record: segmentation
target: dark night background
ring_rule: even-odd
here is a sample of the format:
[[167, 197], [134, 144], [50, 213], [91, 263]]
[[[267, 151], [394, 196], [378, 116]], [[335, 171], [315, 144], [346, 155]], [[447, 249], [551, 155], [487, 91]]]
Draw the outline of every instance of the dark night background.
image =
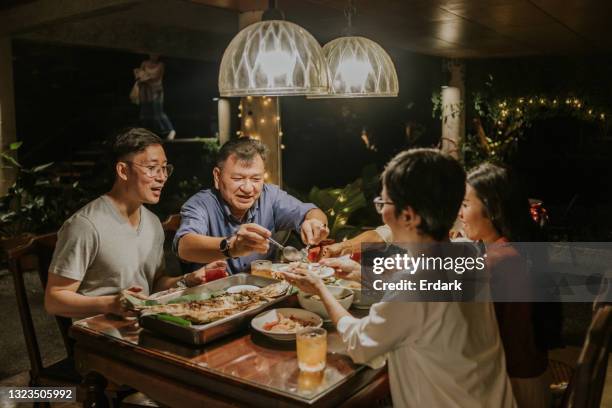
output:
[[[359, 177], [364, 166], [373, 163], [381, 168], [392, 155], [405, 148], [417, 146], [436, 146], [440, 131], [439, 119], [433, 117], [431, 97], [447, 80], [441, 59], [413, 54], [391, 52], [399, 76], [400, 96], [396, 98], [310, 100], [300, 97], [281, 97], [283, 137], [284, 184], [290, 189], [307, 193], [311, 187], [341, 187]], [[132, 53], [15, 41], [13, 50], [18, 140], [24, 141], [19, 158], [27, 166], [51, 161], [62, 163], [82, 160], [88, 152], [96, 149], [104, 138], [123, 127], [138, 124], [138, 107], [130, 103], [128, 95], [133, 82], [132, 70], [147, 56]], [[509, 164], [517, 169], [531, 196], [544, 200], [554, 222], [570, 225], [575, 238], [586, 240], [612, 240], [609, 209], [612, 199], [611, 175], [612, 139], [609, 130], [569, 117], [556, 117], [536, 122], [527, 130]], [[495, 93], [509, 97], [537, 94], [557, 95], [576, 94], [612, 111], [612, 58], [608, 56], [575, 58], [535, 58], [468, 60], [466, 67], [466, 94], [482, 88], [489, 74], [495, 78]], [[217, 63], [162, 57], [167, 67], [164, 80], [166, 112], [176, 127], [178, 138], [214, 137], [217, 129]], [[182, 179], [196, 174], [204, 185], [211, 182], [210, 170], [198, 149], [180, 147], [176, 144], [168, 150], [169, 159], [179, 167], [169, 186], [169, 195]], [[367, 150], [360, 137], [364, 129], [377, 151]], [[413, 129], [411, 138], [406, 138], [406, 124]], [[232, 101], [233, 112], [237, 113], [237, 100]]]

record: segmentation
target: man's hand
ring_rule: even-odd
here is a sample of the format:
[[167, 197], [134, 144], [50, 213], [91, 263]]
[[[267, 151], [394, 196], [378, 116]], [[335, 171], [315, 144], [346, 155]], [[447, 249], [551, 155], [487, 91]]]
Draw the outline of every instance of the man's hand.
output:
[[205, 283], [210, 282], [223, 277], [228, 276], [227, 267], [227, 262], [223, 261], [214, 261], [189, 274], [185, 275], [185, 281], [188, 287], [193, 287]]
[[343, 279], [355, 281], [360, 283], [361, 277], [361, 265], [358, 263], [348, 258], [332, 258], [322, 259], [318, 262], [322, 265], [328, 266], [334, 268], [336, 277]]
[[257, 224], [250, 223], [241, 225], [241, 226], [236, 235], [230, 242], [230, 252], [233, 257], [248, 255], [255, 252], [265, 254], [268, 252], [269, 248], [268, 238], [271, 236], [271, 232], [267, 229]]
[[323, 240], [328, 236], [330, 231], [324, 223], [320, 220], [315, 218], [305, 220], [302, 224], [301, 229], [301, 238], [303, 243], [310, 245], [316, 245]]
[[127, 294], [143, 300], [144, 296], [140, 293], [142, 290], [142, 288], [138, 286], [133, 286], [112, 297], [110, 297], [110, 301], [106, 309], [106, 313], [115, 315], [123, 317], [132, 317], [138, 314], [132, 309], [131, 304], [126, 298], [125, 294]]

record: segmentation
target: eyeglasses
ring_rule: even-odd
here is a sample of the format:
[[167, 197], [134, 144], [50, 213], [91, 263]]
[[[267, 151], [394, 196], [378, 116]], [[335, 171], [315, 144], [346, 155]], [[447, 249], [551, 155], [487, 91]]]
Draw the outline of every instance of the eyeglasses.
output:
[[173, 164], [167, 164], [163, 166], [159, 165], [144, 165], [137, 163], [129, 161], [125, 161], [125, 162], [145, 169], [145, 175], [152, 178], [158, 177], [162, 175], [167, 178], [170, 177], [173, 172], [174, 168]]
[[386, 201], [381, 197], [380, 196], [373, 199], [373, 202], [376, 210], [379, 214], [382, 213], [385, 204], [386, 205], [393, 205], [394, 203], [390, 201]]

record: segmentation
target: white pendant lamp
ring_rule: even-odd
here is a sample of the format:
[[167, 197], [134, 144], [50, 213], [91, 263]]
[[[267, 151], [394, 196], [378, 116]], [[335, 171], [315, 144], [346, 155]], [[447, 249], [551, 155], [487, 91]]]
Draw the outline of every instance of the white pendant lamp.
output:
[[[359, 36], [344, 36], [331, 41], [324, 46], [323, 50], [330, 74], [330, 89], [327, 94], [314, 97], [331, 98], [364, 97], [398, 97], [399, 88], [398, 79], [394, 64], [386, 51], [377, 43], [367, 38]], [[349, 5], [345, 11], [348, 22], [347, 32], [351, 31], [351, 15], [355, 12], [350, 0]]]
[[247, 26], [234, 37], [225, 51], [221, 63], [218, 83], [220, 95], [224, 97], [314, 95], [319, 95], [328, 91], [329, 83], [329, 75], [320, 45], [310, 33], [296, 24], [282, 20], [282, 13], [272, 8], [263, 15], [269, 19]]

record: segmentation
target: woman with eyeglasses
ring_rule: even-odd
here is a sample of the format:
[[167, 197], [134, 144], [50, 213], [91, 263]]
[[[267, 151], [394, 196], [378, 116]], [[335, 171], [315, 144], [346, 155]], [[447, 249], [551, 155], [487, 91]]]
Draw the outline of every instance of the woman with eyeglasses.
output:
[[[376, 367], [387, 361], [393, 405], [399, 407], [512, 407], [516, 406], [506, 372], [503, 351], [492, 304], [485, 302], [435, 302], [390, 300], [374, 303], [366, 317], [357, 319], [341, 306], [325, 286], [321, 279], [307, 270], [296, 268], [284, 274], [286, 279], [306, 292], [319, 295], [339, 332], [350, 356], [357, 363], [363, 363]], [[439, 246], [448, 240], [448, 233], [455, 220], [465, 192], [465, 173], [457, 161], [433, 149], [414, 149], [400, 153], [389, 162], [382, 176], [383, 188], [381, 199], [376, 201], [384, 222], [392, 231], [395, 241], [409, 244]]]
[[[483, 164], [469, 173], [467, 179], [466, 193], [460, 212], [460, 216], [466, 236], [471, 240], [484, 242], [487, 250], [487, 266], [491, 274], [493, 299], [521, 300], [529, 293], [532, 286], [532, 278], [529, 273], [526, 260], [512, 243], [533, 241], [536, 227], [530, 216], [528, 199], [521, 191], [516, 179], [512, 177], [508, 170], [492, 164]], [[526, 302], [501, 302], [497, 301], [494, 306], [506, 357], [507, 369], [511, 381], [515, 398], [519, 407], [546, 407], [550, 405], [549, 379], [546, 373], [548, 359], [546, 350], [542, 346], [538, 347], [535, 330], [534, 304]]]

